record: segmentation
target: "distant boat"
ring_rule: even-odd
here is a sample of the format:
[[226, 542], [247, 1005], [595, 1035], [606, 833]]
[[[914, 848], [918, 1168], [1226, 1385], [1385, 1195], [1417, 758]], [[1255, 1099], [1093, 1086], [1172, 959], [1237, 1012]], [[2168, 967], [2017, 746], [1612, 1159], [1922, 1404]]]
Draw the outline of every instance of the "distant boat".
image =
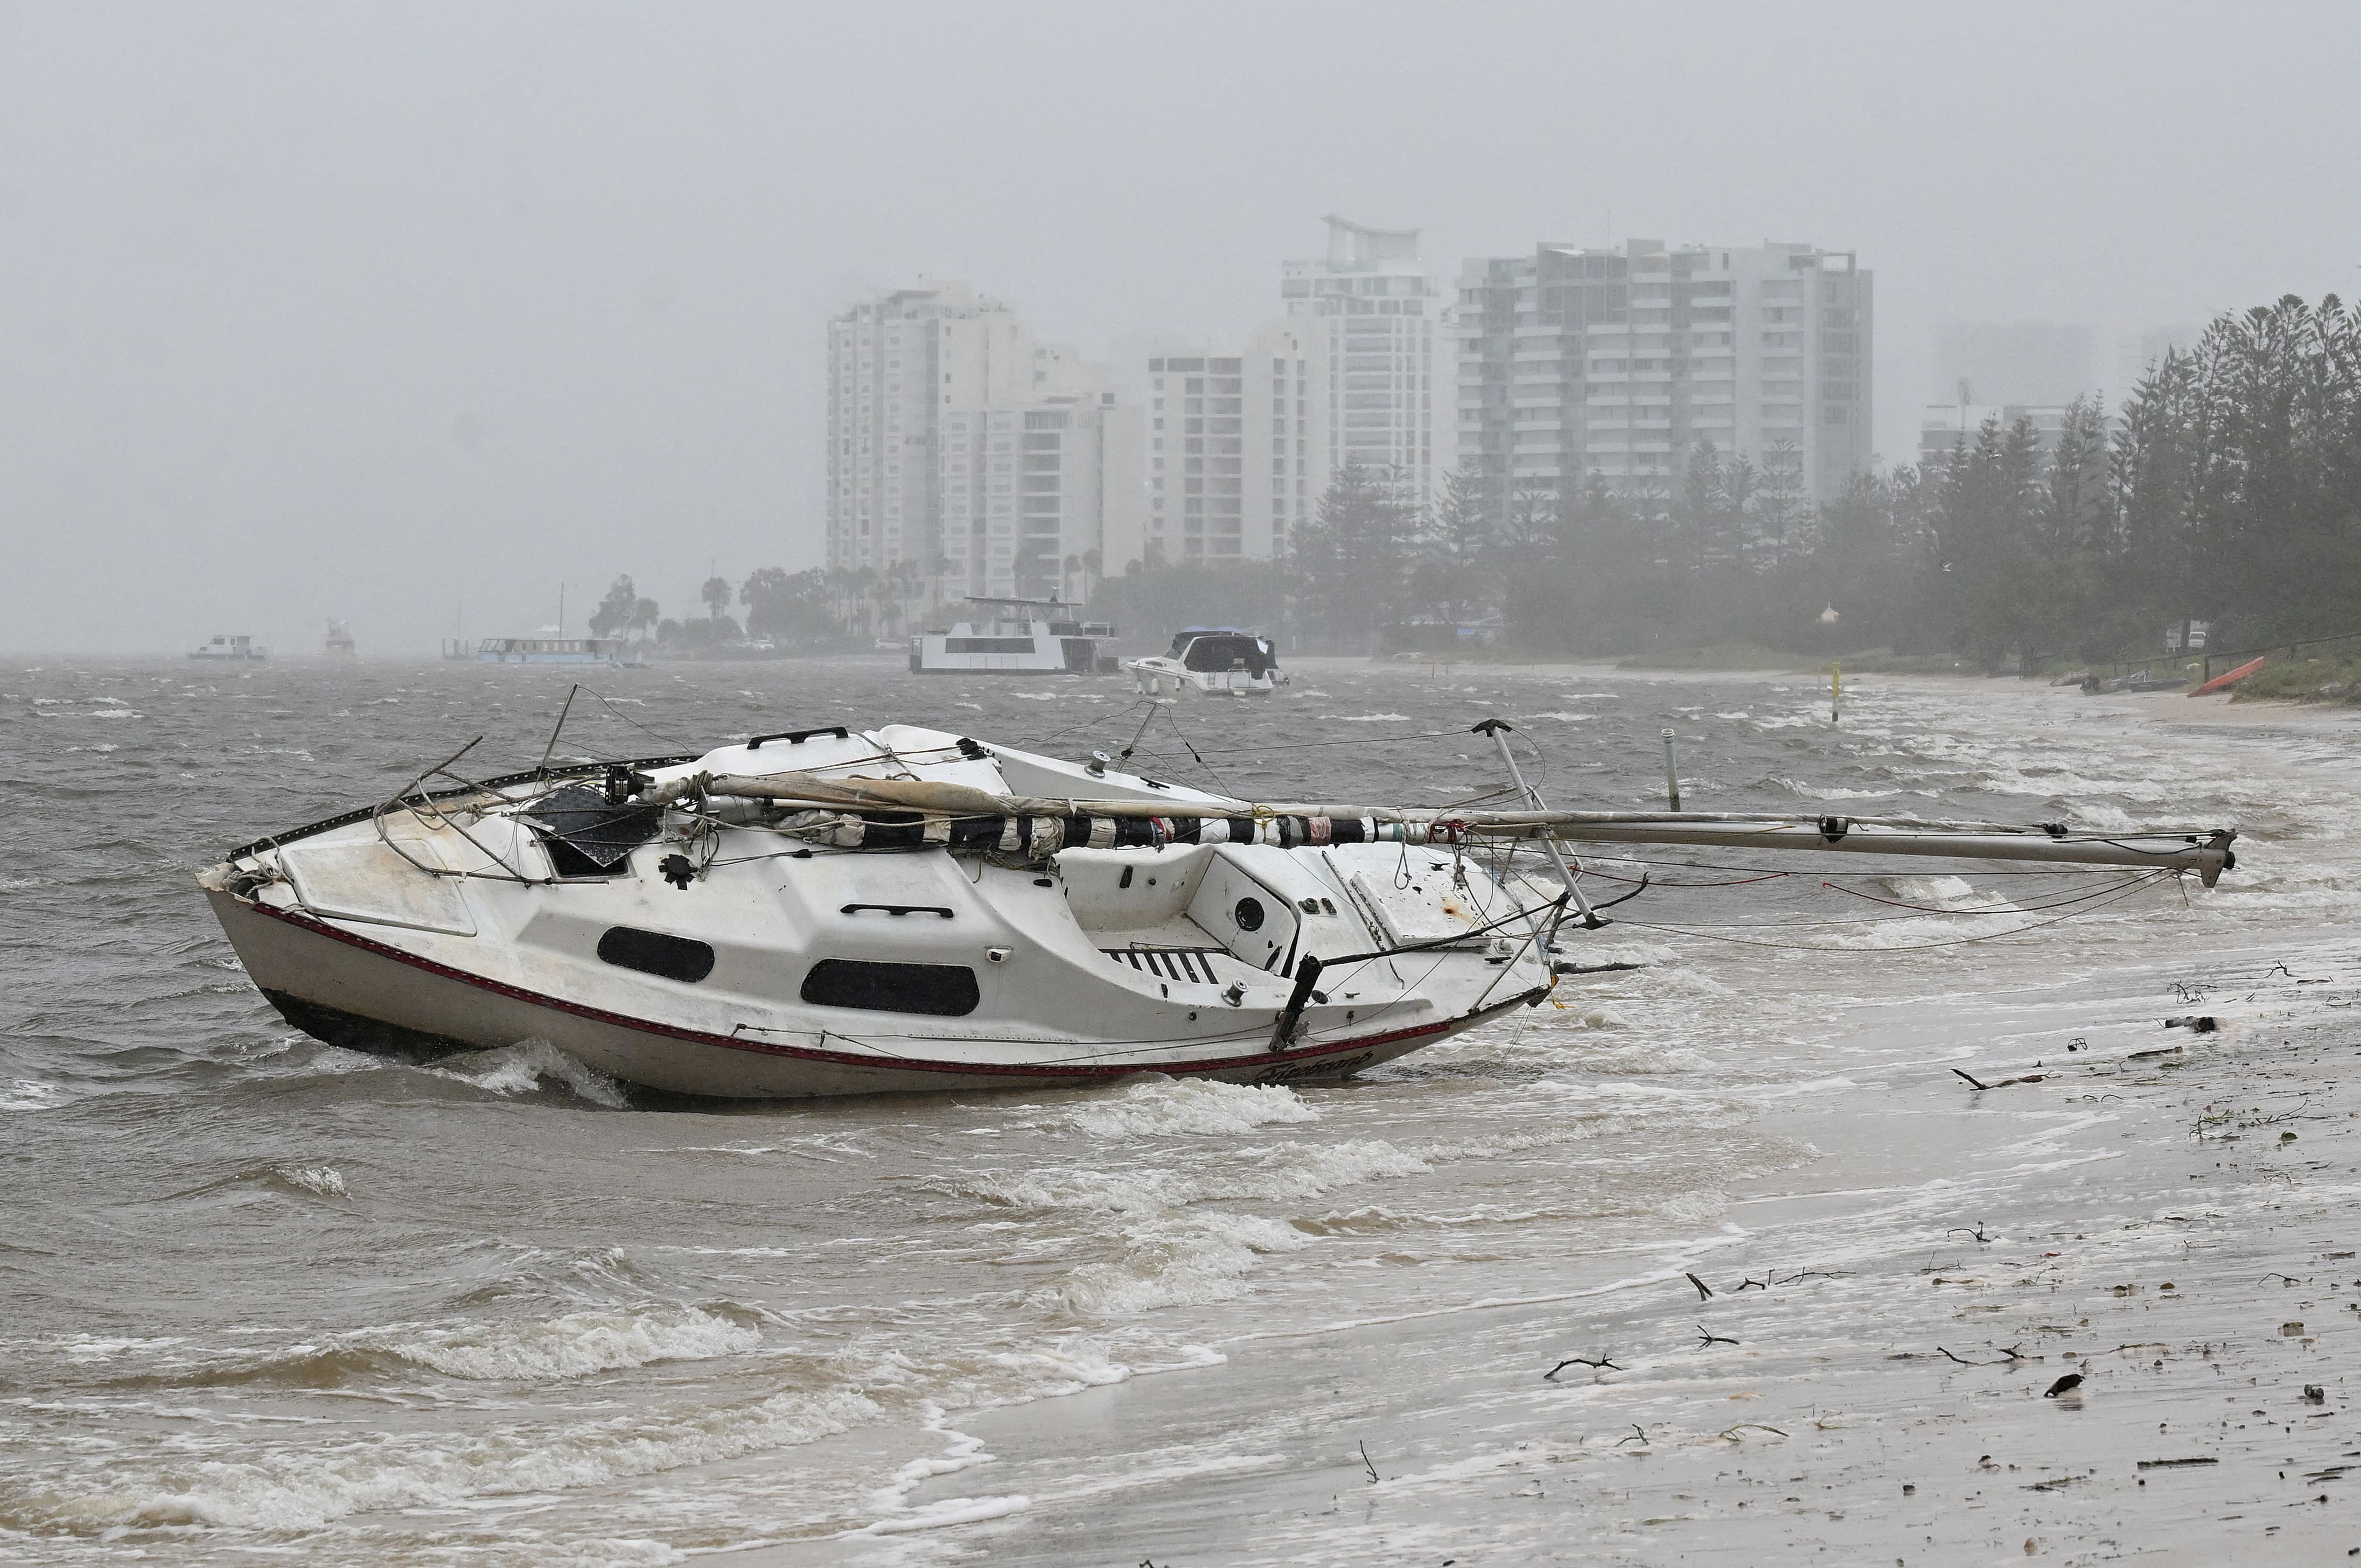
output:
[[250, 635], [216, 635], [206, 644], [188, 653], [187, 658], [197, 660], [246, 661], [264, 661], [269, 656], [268, 648], [256, 644]]
[[910, 672], [1021, 674], [1113, 673], [1116, 661], [1098, 652], [1100, 641], [1116, 635], [1109, 624], [1053, 619], [1056, 612], [1075, 608], [1056, 600], [970, 598], [967, 603], [992, 608], [994, 613], [987, 618], [955, 622], [947, 631], [925, 631], [907, 640]]
[[1123, 660], [1121, 669], [1133, 675], [1143, 696], [1176, 696], [1185, 692], [1233, 696], [1268, 695], [1282, 682], [1272, 641], [1255, 633], [1230, 628], [1191, 627], [1176, 634], [1166, 655]]
[[332, 619], [327, 621], [328, 630], [325, 640], [324, 652], [329, 657], [350, 658], [357, 656], [357, 645], [345, 622]]
[[447, 641], [443, 648], [445, 659], [484, 663], [537, 664], [602, 664], [611, 666], [641, 666], [648, 662], [631, 642], [617, 638], [514, 638], [487, 637], [470, 650], [463, 640]]

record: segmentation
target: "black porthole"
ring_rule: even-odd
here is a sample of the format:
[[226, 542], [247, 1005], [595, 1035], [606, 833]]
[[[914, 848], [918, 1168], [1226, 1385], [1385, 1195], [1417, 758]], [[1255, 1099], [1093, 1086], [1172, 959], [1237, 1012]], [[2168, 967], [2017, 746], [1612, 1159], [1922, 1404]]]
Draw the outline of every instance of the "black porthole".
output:
[[1264, 907], [1260, 902], [1250, 895], [1238, 900], [1234, 911], [1234, 921], [1242, 931], [1254, 932], [1263, 925], [1266, 917]]
[[643, 929], [619, 926], [606, 930], [597, 947], [598, 958], [609, 964], [686, 982], [699, 982], [709, 975], [715, 965], [715, 950], [706, 942]]
[[817, 962], [807, 974], [800, 989], [801, 999], [807, 1003], [879, 1011], [959, 1016], [972, 1013], [980, 1003], [980, 990], [973, 970], [961, 966], [827, 959]]

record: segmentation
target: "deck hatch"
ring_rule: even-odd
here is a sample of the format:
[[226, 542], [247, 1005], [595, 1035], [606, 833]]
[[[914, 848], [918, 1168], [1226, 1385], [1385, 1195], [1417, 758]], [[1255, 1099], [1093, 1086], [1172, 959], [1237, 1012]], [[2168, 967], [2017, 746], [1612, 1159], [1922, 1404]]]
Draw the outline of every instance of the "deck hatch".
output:
[[559, 876], [600, 876], [615, 874], [632, 849], [656, 836], [662, 825], [661, 809], [637, 803], [611, 804], [603, 790], [576, 783], [551, 793], [522, 814], [536, 827]]

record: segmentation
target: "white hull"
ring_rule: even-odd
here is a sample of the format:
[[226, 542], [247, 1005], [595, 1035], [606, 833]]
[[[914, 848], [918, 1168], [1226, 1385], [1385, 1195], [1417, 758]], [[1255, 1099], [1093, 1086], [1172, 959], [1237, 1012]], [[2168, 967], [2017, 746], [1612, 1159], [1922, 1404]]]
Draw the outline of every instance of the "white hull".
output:
[[1149, 1072], [1263, 1084], [1339, 1079], [1411, 1051], [1532, 1000], [1521, 994], [1467, 1017], [1317, 1041], [1274, 1055], [1247, 1040], [1185, 1055], [1121, 1055], [1096, 1061], [992, 1063], [945, 1057], [887, 1058], [855, 1048], [764, 1044], [748, 1037], [689, 1029], [515, 988], [443, 965], [347, 928], [271, 911], [223, 892], [209, 896], [247, 972], [291, 1024], [330, 1042], [373, 1052], [430, 1057], [436, 1052], [545, 1041], [615, 1079], [667, 1091], [719, 1098], [785, 1099], [895, 1092], [944, 1092], [1089, 1084]]
[[1276, 690], [1279, 682], [1271, 674], [1256, 674], [1241, 670], [1191, 671], [1174, 659], [1159, 657], [1125, 660], [1120, 668], [1132, 677], [1139, 693], [1151, 696], [1174, 696], [1187, 694], [1235, 696], [1268, 696]]
[[[692, 831], [640, 844], [609, 872], [555, 878], [545, 834], [519, 813], [550, 786], [539, 782], [459, 802], [284, 836], [208, 870], [200, 880], [254, 983], [299, 1028], [354, 1048], [419, 1052], [544, 1040], [624, 1081], [689, 1094], [761, 1099], [1092, 1082], [1146, 1071], [1263, 1083], [1345, 1076], [1543, 995], [1551, 980], [1510, 894], [1446, 850], [1387, 844], [1168, 843], [1135, 849], [1067, 849], [1030, 865], [933, 849], [841, 851], [769, 826], [686, 814]], [[850, 766], [890, 754], [931, 778], [1075, 797], [1151, 799], [1181, 814], [1235, 803], [1011, 751], [990, 751], [939, 732], [896, 728], [726, 749], [654, 776]], [[1306, 997], [1290, 977], [1301, 957], [1330, 962]], [[847, 993], [829, 976], [873, 976]], [[666, 969], [684, 951], [695, 973]], [[706, 861], [691, 877], [684, 846]], [[631, 954], [653, 941], [661, 961]]]

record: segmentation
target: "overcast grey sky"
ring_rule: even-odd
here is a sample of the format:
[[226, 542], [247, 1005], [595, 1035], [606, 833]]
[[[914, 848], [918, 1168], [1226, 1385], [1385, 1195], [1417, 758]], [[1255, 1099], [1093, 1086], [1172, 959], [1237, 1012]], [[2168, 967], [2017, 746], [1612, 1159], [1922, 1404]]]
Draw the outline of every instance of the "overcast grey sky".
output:
[[0, 528], [9, 587], [0, 648], [171, 651], [235, 630], [312, 652], [327, 615], [350, 617], [366, 652], [429, 648], [464, 606], [471, 635], [547, 622], [562, 579], [578, 609], [619, 571], [680, 614], [707, 570], [818, 564], [825, 318], [863, 291], [927, 277], [966, 277], [1093, 356], [1120, 340], [1238, 330], [1276, 311], [1279, 259], [1318, 251], [1323, 213], [1423, 228], [1434, 269], [1549, 240], [1801, 241], [1856, 251], [1878, 275], [1878, 449], [1908, 457], [1937, 329], [1952, 321], [2052, 319], [2113, 331], [2357, 285], [2355, 5], [1213, 5], [108, 4], [0, 0]]

